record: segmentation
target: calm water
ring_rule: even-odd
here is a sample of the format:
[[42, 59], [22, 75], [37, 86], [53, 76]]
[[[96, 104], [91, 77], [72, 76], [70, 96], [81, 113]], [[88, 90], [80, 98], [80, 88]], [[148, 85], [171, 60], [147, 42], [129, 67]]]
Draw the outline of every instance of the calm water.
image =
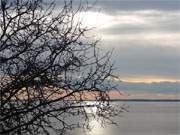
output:
[[[91, 125], [94, 127], [92, 131], [87, 133], [87, 135], [180, 135], [179, 128], [180, 130], [179, 123], [179, 109], [180, 107], [178, 102], [125, 102], [125, 104], [129, 106], [129, 112], [123, 113], [121, 117], [116, 118], [116, 120], [119, 124], [119, 126], [109, 126], [105, 127], [105, 128], [101, 127], [99, 123], [93, 120], [91, 121]], [[85, 134], [79, 131], [79, 132], [75, 134], [81, 135]], [[122, 104], [122, 102], [113, 102], [116, 104]]]

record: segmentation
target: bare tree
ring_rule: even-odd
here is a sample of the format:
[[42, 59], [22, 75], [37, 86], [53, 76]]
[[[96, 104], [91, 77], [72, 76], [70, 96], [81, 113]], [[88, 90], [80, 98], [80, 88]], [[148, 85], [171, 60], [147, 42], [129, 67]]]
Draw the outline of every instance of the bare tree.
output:
[[[117, 113], [109, 104], [109, 99], [108, 92], [112, 87], [107, 84], [107, 78], [111, 75], [112, 69], [112, 65], [109, 60], [110, 53], [101, 56], [97, 47], [98, 42], [87, 37], [86, 33], [90, 30], [86, 27], [82, 27], [81, 21], [76, 18], [79, 12], [87, 10], [87, 7], [82, 6], [80, 2], [78, 7], [74, 8], [71, 0], [67, 1], [65, 0], [60, 10], [55, 10], [55, 4], [46, 2], [42, 0], [1, 0], [0, 11], [0, 107], [0, 134], [37, 134], [48, 134], [52, 131], [58, 134], [64, 134], [69, 130], [79, 127], [88, 127], [88, 118], [97, 116], [109, 122], [113, 122], [109, 119]], [[77, 120], [69, 122], [68, 119], [75, 118], [77, 115], [83, 122], [82, 124]], [[97, 107], [96, 115], [86, 108]], [[94, 100], [93, 104], [89, 104], [84, 100]]]

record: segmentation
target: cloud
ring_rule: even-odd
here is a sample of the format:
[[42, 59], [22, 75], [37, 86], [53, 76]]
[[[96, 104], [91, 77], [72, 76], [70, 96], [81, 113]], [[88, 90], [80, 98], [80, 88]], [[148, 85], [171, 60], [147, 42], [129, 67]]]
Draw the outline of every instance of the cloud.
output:
[[143, 92], [144, 93], [155, 93], [172, 94], [179, 94], [180, 90], [179, 91], [180, 83], [178, 82], [154, 82], [150, 83], [136, 82], [137, 83], [131, 82], [126, 82], [122, 81], [122, 82], [114, 82], [115, 85], [117, 83], [118, 85], [117, 89], [124, 92], [131, 93]]
[[114, 51], [112, 59], [116, 62], [115, 66], [118, 68], [117, 74], [121, 75], [123, 78], [128, 77], [137, 77], [135, 78], [141, 77], [145, 77], [164, 78], [164, 80], [170, 79], [175, 80], [179, 80], [179, 56], [180, 48], [179, 44], [180, 40], [180, 34], [178, 25], [178, 19], [180, 19], [179, 12], [175, 11], [170, 11], [148, 10], [140, 10], [136, 11], [122, 11], [115, 15], [114, 16], [114, 20], [112, 19], [111, 21], [113, 25], [99, 30], [98, 34], [99, 34], [102, 40], [101, 47], [105, 50], [110, 50], [114, 48]]
[[[157, 45], [168, 46], [174, 46], [178, 48], [180, 48], [179, 44], [180, 40], [179, 41], [180, 37], [179, 25], [178, 20], [180, 20], [180, 13], [176, 11], [171, 11], [147, 10], [140, 10], [136, 11], [121, 11], [117, 13], [119, 14], [112, 15], [101, 13], [93, 13], [101, 16], [93, 19], [92, 19], [90, 15], [91, 20], [95, 20], [96, 19], [97, 28], [95, 32], [97, 36], [101, 38], [104, 43], [120, 45], [126, 45], [137, 43], [135, 44], [144, 45], [152, 45], [159, 46]], [[98, 24], [98, 18], [99, 19], [99, 18], [104, 17], [103, 21], [100, 19]]]
[[[114, 0], [98, 0], [95, 6], [86, 14], [84, 14], [85, 18], [85, 24], [90, 25], [88, 26], [96, 25], [94, 32], [101, 40], [101, 44], [100, 46], [103, 51], [114, 49], [112, 60], [115, 61], [115, 66], [117, 70], [115, 72], [123, 78], [153, 78], [155, 79], [160, 78], [166, 80], [179, 80], [180, 74], [180, 64], [180, 55], [179, 57], [180, 47], [179, 43], [180, 41], [180, 33], [179, 29], [180, 27], [179, 23], [180, 19], [179, 6], [179, 0], [157, 0]], [[90, 1], [90, 4], [94, 2], [95, 1]], [[77, 4], [76, 0], [74, 3]]]
[[120, 34], [125, 32], [128, 33], [138, 33], [146, 31], [151, 32], [161, 31], [166, 32], [178, 32], [180, 31], [176, 28], [179, 28], [179, 24], [178, 21], [180, 21], [180, 15], [179, 11], [170, 11], [152, 10], [140, 10], [136, 11], [120, 11], [117, 13], [113, 15], [111, 15], [111, 19], [103, 23], [107, 24], [111, 24], [110, 27], [104, 28], [102, 32], [104, 31], [105, 33], [112, 32], [117, 32], [112, 34]]
[[177, 48], [178, 49], [180, 49], [179, 43], [180, 41], [180, 34], [178, 33], [138, 33], [136, 34], [118, 34], [120, 35], [106, 34], [102, 35], [101, 38], [102, 42], [105, 42], [111, 45], [111, 44], [115, 44], [119, 46], [123, 45], [127, 45], [132, 44], [130, 45], [137, 44], [145, 46], [144, 45], [161, 46], [173, 46]]
[[98, 27], [98, 33], [101, 38], [102, 36], [102, 40], [109, 41], [111, 40], [117, 42], [117, 41], [122, 42], [126, 41], [128, 42], [130, 41], [135, 42], [151, 42], [152, 44], [161, 45], [173, 45], [178, 46], [179, 44], [180, 35], [179, 26], [178, 20], [180, 20], [180, 13], [176, 11], [167, 12], [163, 11], [153, 10], [145, 10], [141, 11], [124, 11], [118, 12], [118, 14], [113, 16], [109, 16], [109, 20], [104, 21], [104, 26], [107, 26], [105, 27]]
[[[166, 11], [175, 10], [179, 10], [179, 0], [98, 0], [96, 4], [99, 8], [100, 9], [105, 10], [106, 12], [114, 14], [116, 12], [121, 11], [119, 10], [126, 11], [143, 10], [155, 9], [156, 10], [168, 10]], [[92, 0], [92, 2], [94, 1], [96, 0]]]
[[[150, 44], [146, 43], [145, 45], [137, 43], [133, 43], [124, 45], [114, 45], [117, 44], [113, 42], [111, 44], [109, 43], [108, 42], [106, 47], [104, 47], [104, 51], [110, 50], [110, 49], [114, 48], [114, 51], [112, 56], [112, 60], [114, 60], [115, 65], [116, 69], [115, 73], [121, 77], [124, 78], [135, 78], [133, 77], [140, 78], [146, 78], [146, 77], [167, 79], [178, 80], [179, 80], [179, 68], [180, 70], [179, 63], [179, 51], [176, 47], [166, 46], [167, 47], [161, 46], [153, 46]], [[105, 43], [102, 43], [103, 47]]]

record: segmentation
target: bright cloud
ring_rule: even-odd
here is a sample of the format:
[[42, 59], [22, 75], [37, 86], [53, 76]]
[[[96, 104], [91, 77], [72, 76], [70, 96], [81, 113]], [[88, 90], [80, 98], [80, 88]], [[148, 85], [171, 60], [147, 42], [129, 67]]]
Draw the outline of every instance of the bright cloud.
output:
[[[139, 10], [135, 11], [121, 11], [117, 12], [114, 14], [110, 14], [103, 12], [84, 12], [80, 14], [84, 17], [85, 24], [92, 24], [98, 26], [102, 29], [110, 27], [111, 28], [116, 27], [121, 25], [124, 26], [128, 25], [137, 26], [139, 25], [145, 27], [155, 27], [161, 24], [162, 25], [170, 25], [176, 23], [178, 24], [178, 19], [180, 22], [180, 15], [179, 11], [169, 11], [151, 10]], [[99, 26], [101, 25], [105, 26], [103, 27]], [[98, 28], [99, 30], [99, 27]]]
[[114, 17], [100, 12], [92, 12], [88, 11], [90, 12], [81, 12], [78, 14], [76, 19], [80, 20], [82, 22], [82, 26], [84, 27], [88, 27], [90, 28], [94, 27], [98, 29], [101, 29], [109, 27], [113, 24], [109, 22], [113, 21]]
[[103, 41], [107, 42], [108, 41], [119, 42], [119, 45], [124, 44], [129, 44], [133, 42], [144, 44], [150, 43], [153, 45], [162, 45], [179, 46], [180, 32], [178, 28], [179, 25], [178, 20], [180, 21], [180, 13], [176, 11], [168, 12], [169, 11], [147, 10], [140, 10], [136, 11], [120, 11], [113, 15], [112, 14], [108, 14], [101, 12], [82, 12], [80, 15], [81, 18], [83, 18], [82, 24], [85, 26], [92, 27], [97, 27], [96, 32], [98, 37], [100, 37]]
[[[102, 40], [102, 48], [109, 49], [114, 49], [114, 54], [113, 58], [116, 62], [116, 65], [119, 69], [119, 74], [123, 77], [134, 75], [136, 79], [132, 78], [131, 81], [139, 81], [137, 76], [142, 76], [144, 77], [139, 79], [147, 82], [155, 80], [156, 81], [177, 81], [179, 76], [179, 71], [178, 67], [179, 57], [180, 46], [179, 44], [180, 40], [180, 36], [179, 25], [178, 21], [180, 18], [180, 13], [177, 11], [148, 10], [147, 10], [127, 11], [118, 11], [113, 14], [103, 13], [99, 13], [101, 17], [95, 17], [96, 12], [92, 13], [91, 11], [89, 18], [90, 22], [95, 20], [94, 25], [97, 25], [96, 33]], [[100, 27], [96, 24], [101, 24], [101, 23], [105, 24]], [[159, 78], [154, 77], [159, 75]], [[86, 21], [88, 22], [88, 18]]]
[[82, 19], [82, 25], [90, 28], [94, 27], [93, 34], [101, 39], [101, 46], [103, 51], [114, 49], [112, 60], [115, 61], [116, 73], [126, 80], [135, 82], [142, 81], [146, 82], [157, 81], [179, 81], [180, 73], [180, 55], [179, 57], [180, 51], [180, 23], [179, 0], [162, 0], [158, 1], [150, 0], [107, 0], [99, 0], [95, 6], [95, 8], [90, 11], [86, 12], [81, 12], [76, 19]]
[[179, 42], [180, 44], [180, 34], [178, 33], [155, 33], [151, 32], [153, 33], [146, 33], [128, 34], [121, 34], [117, 35], [109, 34], [101, 34], [102, 41], [106, 42], [107, 41], [111, 42], [112, 41], [117, 44], [118, 42], [118, 45], [124, 45], [129, 44], [133, 43], [132, 44], [136, 42], [137, 43], [145, 45], [150, 45], [148, 44], [155, 45], [170, 46], [174, 46], [180, 49]]

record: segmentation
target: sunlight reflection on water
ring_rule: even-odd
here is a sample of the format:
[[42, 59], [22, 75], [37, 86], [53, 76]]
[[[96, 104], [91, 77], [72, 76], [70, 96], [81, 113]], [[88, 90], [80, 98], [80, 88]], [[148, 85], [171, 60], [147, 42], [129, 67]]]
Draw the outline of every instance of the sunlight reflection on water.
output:
[[99, 122], [96, 120], [91, 120], [90, 123], [91, 128], [92, 126], [92, 130], [87, 134], [92, 135], [104, 135], [105, 134], [105, 130], [104, 129], [100, 123], [101, 122]]

